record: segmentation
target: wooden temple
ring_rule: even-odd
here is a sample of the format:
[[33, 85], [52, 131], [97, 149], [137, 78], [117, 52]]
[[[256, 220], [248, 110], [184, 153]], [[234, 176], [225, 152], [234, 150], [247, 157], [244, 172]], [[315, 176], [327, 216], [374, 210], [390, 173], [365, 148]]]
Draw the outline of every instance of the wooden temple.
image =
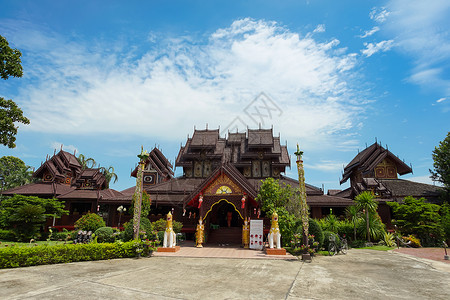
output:
[[[291, 162], [287, 146], [280, 143], [280, 137], [274, 136], [272, 129], [250, 129], [241, 133], [228, 133], [226, 137], [221, 137], [218, 129], [196, 130], [180, 148], [174, 166], [183, 169], [182, 176], [174, 177], [174, 167], [159, 149], [155, 148], [151, 151], [145, 165], [143, 177], [143, 188], [150, 195], [152, 206], [149, 218], [152, 222], [164, 217], [168, 212], [172, 212], [173, 219], [183, 223], [183, 231], [192, 238], [198, 220], [202, 217], [209, 243], [221, 243], [236, 244], [241, 242], [241, 231], [244, 218], [264, 218], [267, 230], [270, 226], [270, 219], [265, 219], [256, 198], [263, 180], [269, 177], [277, 179], [281, 185], [285, 184], [297, 189], [299, 184], [298, 180], [287, 177], [285, 173]], [[108, 226], [114, 227], [118, 226], [119, 214], [117, 209], [120, 205], [128, 209], [121, 217], [121, 225], [131, 219], [130, 208], [135, 186], [119, 192], [109, 188], [103, 175], [99, 169], [89, 168], [83, 169], [74, 155], [62, 150], [45, 161], [34, 173], [37, 182], [2, 192], [6, 195], [21, 194], [64, 200], [69, 215], [49, 222], [48, 226], [71, 229], [78, 218], [89, 212], [95, 212], [102, 216]], [[329, 190], [326, 196], [320, 188], [306, 184], [307, 201], [311, 217], [320, 218], [332, 212], [337, 215], [343, 214], [346, 207], [353, 204], [353, 198], [362, 191], [372, 190], [380, 203], [379, 212], [384, 222], [390, 224], [390, 211], [386, 201], [399, 201], [406, 196], [425, 197], [431, 202], [439, 196], [439, 187], [399, 179], [398, 176], [411, 173], [412, 169], [387, 149], [376, 143], [361, 152], [345, 167], [341, 184], [350, 180], [350, 188], [343, 190]], [[136, 176], [137, 169], [133, 169], [130, 176]]]

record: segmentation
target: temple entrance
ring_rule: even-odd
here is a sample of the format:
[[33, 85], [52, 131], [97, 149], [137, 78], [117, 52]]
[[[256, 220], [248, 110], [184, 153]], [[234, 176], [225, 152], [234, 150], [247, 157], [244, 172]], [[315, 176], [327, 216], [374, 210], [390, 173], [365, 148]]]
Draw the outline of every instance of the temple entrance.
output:
[[206, 217], [207, 225], [209, 222], [209, 233], [207, 243], [227, 245], [235, 245], [241, 243], [242, 227], [243, 221], [240, 214], [234, 205], [226, 200], [222, 199], [214, 204]]

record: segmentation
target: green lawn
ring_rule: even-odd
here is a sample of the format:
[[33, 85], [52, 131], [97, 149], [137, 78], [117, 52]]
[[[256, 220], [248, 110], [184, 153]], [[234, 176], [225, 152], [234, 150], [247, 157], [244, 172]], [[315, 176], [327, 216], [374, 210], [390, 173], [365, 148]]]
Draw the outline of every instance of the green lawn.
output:
[[[28, 247], [38, 245], [43, 245], [47, 244], [51, 246], [54, 245], [60, 244], [64, 244], [64, 241], [38, 241], [30, 243], [26, 242], [15, 242], [0, 240], [0, 248], [5, 247]], [[73, 243], [72, 242], [72, 241], [68, 241], [67, 244]]]

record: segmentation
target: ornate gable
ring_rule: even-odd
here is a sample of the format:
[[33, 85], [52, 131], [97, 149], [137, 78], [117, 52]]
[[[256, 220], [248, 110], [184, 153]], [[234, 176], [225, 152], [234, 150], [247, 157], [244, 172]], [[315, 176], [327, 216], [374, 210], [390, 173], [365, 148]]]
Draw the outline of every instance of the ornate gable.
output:
[[227, 194], [243, 194], [243, 190], [237, 185], [224, 173], [223, 173], [217, 178], [205, 189], [204, 194], [206, 195]]

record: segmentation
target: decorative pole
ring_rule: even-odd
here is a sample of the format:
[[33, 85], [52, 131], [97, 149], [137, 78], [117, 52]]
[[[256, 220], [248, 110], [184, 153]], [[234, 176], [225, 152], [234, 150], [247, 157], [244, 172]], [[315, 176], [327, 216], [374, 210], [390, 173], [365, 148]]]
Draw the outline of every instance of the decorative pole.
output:
[[[303, 244], [308, 250], [309, 240], [308, 242], [309, 228], [309, 215], [306, 197], [305, 177], [302, 158], [303, 152], [299, 150], [299, 146], [297, 143], [297, 151], [294, 153], [297, 157], [297, 162], [296, 160], [298, 170], [299, 182], [299, 189], [300, 195], [299, 195], [301, 207], [301, 216], [303, 231], [302, 238], [303, 236]], [[302, 260], [306, 260], [310, 261], [312, 256], [307, 252], [302, 255]]]
[[142, 185], [143, 187], [143, 172], [145, 165], [145, 163], [149, 156], [148, 152], [143, 150], [143, 146], [141, 146], [141, 153], [136, 156], [140, 159], [137, 172], [136, 181], [136, 188], [133, 197], [134, 202], [133, 223], [133, 237], [136, 241], [139, 237], [140, 223], [141, 212], [141, 208], [143, 191]]

